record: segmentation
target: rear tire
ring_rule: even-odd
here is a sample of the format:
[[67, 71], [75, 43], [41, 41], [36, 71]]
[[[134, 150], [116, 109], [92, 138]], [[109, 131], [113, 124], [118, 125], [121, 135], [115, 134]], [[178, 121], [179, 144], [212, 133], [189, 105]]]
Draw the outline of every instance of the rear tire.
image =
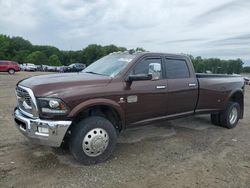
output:
[[117, 140], [117, 136], [115, 128], [110, 121], [102, 117], [96, 116], [92, 116], [86, 118], [82, 120], [73, 128], [72, 133], [69, 144], [69, 148], [72, 154], [76, 160], [83, 164], [88, 165], [94, 164], [106, 161], [111, 155], [115, 147]]
[[220, 120], [221, 126], [225, 127], [229, 129], [234, 128], [237, 124], [240, 118], [240, 105], [238, 103], [229, 101], [227, 105], [225, 110], [220, 114]]
[[14, 69], [10, 69], [9, 68], [8, 73], [11, 75], [15, 74], [15, 70]]

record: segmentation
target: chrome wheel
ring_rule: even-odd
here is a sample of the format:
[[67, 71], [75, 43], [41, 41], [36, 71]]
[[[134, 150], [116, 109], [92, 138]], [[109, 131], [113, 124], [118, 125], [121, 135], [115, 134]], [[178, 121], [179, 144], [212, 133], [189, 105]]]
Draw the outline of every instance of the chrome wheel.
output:
[[238, 111], [236, 107], [233, 107], [229, 115], [229, 121], [231, 125], [232, 123], [232, 125], [237, 121], [238, 115]]
[[109, 142], [109, 138], [108, 134], [104, 129], [100, 128], [96, 128], [94, 129], [93, 129], [86, 134], [83, 140], [83, 141], [82, 145], [84, 153], [89, 156], [94, 157], [100, 155], [104, 152], [107, 147]]

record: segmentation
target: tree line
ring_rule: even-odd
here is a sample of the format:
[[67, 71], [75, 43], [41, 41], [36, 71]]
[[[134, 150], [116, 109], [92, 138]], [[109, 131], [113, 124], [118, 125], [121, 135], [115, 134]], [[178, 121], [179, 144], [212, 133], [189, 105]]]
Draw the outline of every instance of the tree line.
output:
[[[32, 45], [29, 41], [24, 39], [21, 37], [11, 37], [4, 35], [0, 35], [0, 60], [10, 60], [15, 61], [22, 64], [25, 63], [29, 63], [41, 65], [41, 64], [46, 65], [56, 66], [65, 65], [69, 65], [75, 63], [83, 63], [87, 65], [91, 64], [91, 63], [100, 58], [112, 52], [124, 51], [128, 50], [124, 47], [118, 47], [114, 45], [100, 46], [102, 45], [93, 44], [89, 45], [85, 48], [81, 50], [74, 51], [70, 50], [68, 51], [64, 51], [52, 46], [44, 45]], [[141, 49], [140, 47], [136, 49]]]
[[217, 74], [234, 74], [232, 73], [238, 74], [245, 70], [245, 66], [243, 69], [243, 64], [244, 64], [242, 60], [238, 58], [239, 59], [228, 60], [224, 60], [217, 58], [212, 58], [204, 59], [200, 56], [195, 57], [191, 56], [190, 57], [192, 61], [196, 72], [198, 73], [202, 73], [209, 72]]
[[[56, 66], [65, 65], [69, 65], [75, 63], [83, 63], [87, 65], [104, 56], [112, 52], [123, 51], [128, 50], [124, 47], [120, 47], [113, 45], [109, 45], [103, 46], [95, 44], [90, 44], [85, 48], [81, 50], [74, 51], [70, 50], [68, 51], [60, 50], [56, 47], [45, 45], [34, 45], [29, 42], [21, 37], [11, 37], [4, 35], [0, 35], [0, 60], [12, 60], [22, 64], [25, 63], [40, 64]], [[250, 67], [243, 67], [243, 63], [241, 59], [229, 60], [222, 60], [218, 58], [212, 58], [204, 59], [200, 56], [194, 57], [190, 55], [190, 57], [194, 65], [195, 71], [199, 73], [202, 73], [210, 71], [213, 73], [231, 74], [233, 73], [250, 72]], [[133, 51], [146, 51], [142, 48], [137, 48]]]

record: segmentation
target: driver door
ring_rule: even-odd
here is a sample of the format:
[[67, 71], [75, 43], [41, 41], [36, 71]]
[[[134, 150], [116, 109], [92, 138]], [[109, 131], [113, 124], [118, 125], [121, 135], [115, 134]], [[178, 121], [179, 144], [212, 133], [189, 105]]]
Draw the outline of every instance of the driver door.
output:
[[133, 81], [131, 85], [125, 90], [126, 104], [126, 118], [128, 124], [134, 123], [142, 121], [149, 121], [162, 116], [165, 116], [167, 111], [166, 107], [167, 87], [166, 89], [167, 79], [163, 79], [162, 72], [162, 59], [159, 57], [146, 57], [137, 63], [132, 69], [130, 73], [134, 75], [141, 74], [152, 74], [152, 80]]

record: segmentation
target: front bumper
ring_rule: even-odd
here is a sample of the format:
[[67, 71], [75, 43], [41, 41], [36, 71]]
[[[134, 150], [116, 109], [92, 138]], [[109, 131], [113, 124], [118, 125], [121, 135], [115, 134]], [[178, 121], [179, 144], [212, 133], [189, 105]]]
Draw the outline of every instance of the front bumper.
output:
[[[37, 119], [33, 119], [26, 116], [22, 114], [18, 108], [14, 109], [14, 114], [13, 114], [17, 129], [24, 135], [29, 138], [29, 139], [35, 143], [54, 147], [58, 147], [60, 146], [67, 131], [72, 122], [73, 121], [54, 121], [42, 120], [38, 118]], [[43, 133], [39, 132], [39, 127], [46, 128], [48, 129], [48, 133]]]

